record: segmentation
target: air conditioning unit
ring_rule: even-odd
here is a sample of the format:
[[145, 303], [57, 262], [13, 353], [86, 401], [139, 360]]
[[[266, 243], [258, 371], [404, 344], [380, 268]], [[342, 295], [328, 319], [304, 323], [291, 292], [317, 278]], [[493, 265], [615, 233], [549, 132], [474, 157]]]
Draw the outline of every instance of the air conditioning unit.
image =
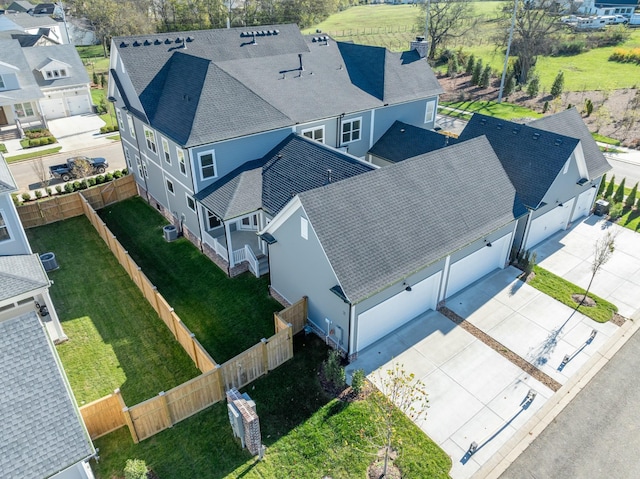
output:
[[164, 237], [167, 242], [171, 242], [176, 240], [178, 237], [178, 232], [177, 228], [173, 225], [168, 225], [163, 227], [163, 231]]

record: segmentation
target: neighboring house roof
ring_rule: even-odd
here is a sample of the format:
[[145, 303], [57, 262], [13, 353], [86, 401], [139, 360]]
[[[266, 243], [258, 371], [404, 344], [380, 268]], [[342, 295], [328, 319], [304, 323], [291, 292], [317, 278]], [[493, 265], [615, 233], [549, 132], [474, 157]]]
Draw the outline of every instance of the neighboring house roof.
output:
[[416, 157], [300, 194], [299, 199], [347, 298], [353, 303], [357, 303], [478, 239], [494, 231], [526, 213], [512, 184], [486, 138], [481, 137]]
[[0, 322], [0, 376], [4, 385], [0, 394], [0, 467], [3, 477], [28, 478], [47, 478], [95, 454], [85, 430], [55, 353], [46, 332], [35, 313], [31, 313]]
[[[150, 124], [183, 146], [193, 146], [355, 112], [415, 99], [436, 96], [442, 90], [426, 61], [413, 52], [409, 54], [392, 53], [378, 47], [346, 45], [313, 37], [303, 37], [296, 25], [262, 26], [258, 35], [248, 35], [245, 28], [185, 32], [114, 38], [114, 43]], [[374, 72], [378, 78], [375, 88], [369, 87], [363, 79]], [[115, 79], [122, 94], [122, 80]]]
[[393, 163], [399, 162], [409, 158], [445, 147], [457, 143], [457, 139], [433, 131], [396, 121], [382, 136], [373, 146], [369, 151], [369, 153]]
[[42, 4], [37, 4], [33, 9], [32, 15], [50, 15], [54, 13], [56, 9], [56, 5], [52, 3], [40, 3]]
[[348, 155], [298, 135], [291, 134], [261, 159], [246, 163], [194, 196], [211, 211], [224, 220], [234, 218], [257, 210], [261, 208], [271, 215], [277, 214], [296, 194], [373, 170], [375, 168]]
[[3, 156], [0, 152], [0, 193], [10, 193], [18, 190], [17, 185]]
[[18, 40], [0, 40], [0, 68], [7, 68], [16, 74], [20, 88], [13, 90], [6, 90], [0, 91], [0, 106], [5, 105], [12, 105], [17, 102], [30, 101], [40, 98], [44, 96], [34, 78], [24, 54], [28, 49], [23, 50], [20, 46]]
[[0, 31], [0, 39], [14, 39], [19, 41], [21, 47], [31, 47], [35, 46], [39, 43], [43, 43], [51, 45], [59, 43], [43, 34], [28, 34], [18, 30], [14, 30], [12, 31]]
[[50, 17], [46, 16], [33, 16], [27, 13], [21, 12], [15, 13], [8, 13], [3, 16], [12, 22], [17, 25], [25, 29], [30, 29], [40, 27], [45, 27], [54, 26], [58, 25], [58, 22]]
[[533, 121], [528, 124], [532, 127], [565, 135], [570, 137], [579, 139], [581, 143], [590, 180], [592, 180], [601, 176], [612, 168], [599, 148], [597, 144], [576, 108], [574, 107], [553, 115], [547, 116]]
[[572, 138], [557, 133], [475, 113], [467, 124], [458, 139], [462, 141], [481, 136], [486, 136], [525, 205], [532, 209], [537, 209], [552, 184], [579, 143], [578, 139]]
[[23, 255], [0, 256], [0, 301], [4, 300], [47, 287], [50, 283], [37, 254]]
[[35, 7], [34, 6], [33, 4], [27, 1], [23, 0], [16, 0], [7, 6], [7, 10], [10, 10], [18, 12], [26, 12]]
[[[90, 82], [89, 76], [75, 47], [69, 44], [57, 45], [27, 48], [23, 50], [26, 59], [29, 65], [31, 71], [39, 86], [43, 88], [71, 86], [91, 83]], [[60, 63], [64, 64], [68, 76], [54, 79], [46, 79], [41, 72], [50, 63]]]

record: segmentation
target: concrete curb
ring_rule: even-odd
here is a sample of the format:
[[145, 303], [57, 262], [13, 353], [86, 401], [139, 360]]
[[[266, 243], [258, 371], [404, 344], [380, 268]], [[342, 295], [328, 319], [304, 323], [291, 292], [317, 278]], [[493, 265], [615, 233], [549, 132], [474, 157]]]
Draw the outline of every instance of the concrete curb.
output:
[[640, 327], [640, 310], [637, 310], [632, 316], [608, 341], [602, 351], [595, 353], [575, 375], [553, 395], [537, 413], [510, 439], [473, 475], [473, 479], [497, 479], [561, 412], [622, 347]]

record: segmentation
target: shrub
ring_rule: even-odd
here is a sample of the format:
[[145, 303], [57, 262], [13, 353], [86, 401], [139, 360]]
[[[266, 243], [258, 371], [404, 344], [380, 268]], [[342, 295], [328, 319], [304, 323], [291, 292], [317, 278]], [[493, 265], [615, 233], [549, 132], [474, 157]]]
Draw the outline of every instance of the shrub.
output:
[[619, 218], [622, 214], [624, 205], [621, 203], [614, 203], [610, 208], [609, 212], [609, 216], [611, 220], [615, 220]]
[[527, 86], [527, 95], [530, 97], [535, 97], [538, 95], [540, 87], [540, 83], [538, 75], [534, 75], [529, 82]]
[[593, 110], [593, 104], [591, 100], [589, 99], [588, 98], [585, 102], [585, 109], [587, 117], [588, 117], [592, 114]]
[[95, 179], [97, 184], [101, 184], [105, 182], [105, 177], [103, 175], [99, 175], [95, 177]]
[[542, 112], [545, 113], [549, 110], [549, 103], [550, 102], [546, 101], [544, 103]]
[[38, 190], [40, 189], [36, 190], [35, 191], [35, 197], [38, 199], [42, 198], [43, 195], [42, 190]]
[[94, 71], [92, 76], [92, 80], [94, 85], [98, 85], [98, 76], [96, 72]]
[[31, 194], [27, 192], [26, 192], [21, 195], [22, 200], [25, 201], [25, 202], [30, 200], [31, 198]]
[[353, 372], [351, 386], [353, 391], [357, 396], [361, 392], [364, 386], [366, 376], [364, 370], [358, 369]]
[[147, 468], [146, 464], [144, 460], [134, 459], [128, 459], [125, 466], [124, 471], [124, 479], [147, 479]]
[[480, 85], [482, 88], [486, 88], [489, 86], [491, 78], [491, 69], [490, 65], [486, 65], [482, 73], [480, 80]]
[[20, 201], [20, 200], [17, 193], [12, 193], [11, 196], [12, 200], [15, 205], [19, 205]]
[[604, 190], [606, 183], [606, 174], [604, 174], [601, 180], [597, 193], [597, 197], [600, 197], [602, 194]]
[[473, 73], [474, 72], [475, 64], [475, 57], [472, 53], [468, 59], [465, 69], [465, 74], [469, 75]]
[[447, 76], [452, 77], [456, 76], [458, 74], [459, 70], [459, 65], [457, 57], [458, 56], [454, 54], [452, 58], [448, 61], [447, 70]]
[[124, 177], [125, 176], [129, 174], [128, 170], [129, 169], [126, 168], [122, 169], [122, 173]]
[[579, 40], [575, 40], [571, 41], [558, 43], [554, 48], [553, 54], [557, 56], [568, 56], [577, 55], [585, 51], [586, 47], [586, 42]]
[[57, 185], [56, 184], [55, 189], [58, 194], [62, 193], [63, 189], [61, 185]]
[[89, 186], [95, 186], [96, 184], [96, 179], [93, 177], [88, 179]]
[[109, 182], [113, 180], [113, 174], [111, 173], [107, 173], [104, 178], [105, 178], [105, 182]]
[[73, 185], [70, 183], [66, 183], [64, 187], [64, 193], [72, 193], [74, 190]]
[[516, 80], [514, 75], [510, 74], [506, 79], [503, 92], [505, 97], [507, 97], [511, 95], [514, 91], [516, 87]]
[[483, 63], [481, 59], [478, 59], [475, 64], [471, 80], [472, 85], [479, 85], [482, 77], [482, 75], [484, 68]]
[[117, 170], [113, 172], [113, 176], [116, 180], [117, 179], [122, 177], [122, 172], [118, 170]]
[[557, 98], [558, 97], [562, 94], [564, 87], [564, 75], [562, 71], [559, 71], [559, 72], [553, 82], [550, 93], [553, 98]]
[[626, 208], [630, 208], [634, 205], [636, 198], [637, 193], [638, 183], [636, 183], [627, 197], [624, 204]]
[[622, 182], [621, 182], [616, 191], [612, 199], [613, 199], [614, 203], [622, 203], [624, 198], [624, 194], [625, 182], [626, 178], [623, 178]]
[[616, 48], [610, 56], [608, 60], [623, 63], [631, 63], [640, 64], [640, 48], [626, 49]]
[[345, 371], [343, 366], [342, 368], [340, 353], [336, 350], [331, 350], [328, 355], [328, 359], [323, 362], [325, 376], [327, 380], [333, 384], [334, 386], [339, 387], [344, 384], [345, 380]]
[[52, 188], [50, 187], [46, 187], [46, 192], [48, 196], [52, 196]]
[[613, 175], [610, 182], [608, 183], [604, 193], [604, 198], [609, 198], [612, 196], [615, 184], [615, 175]]
[[82, 185], [79, 181], [75, 181], [74, 183], [73, 181], [72, 187], [73, 191], [78, 191], [82, 189]]
[[100, 75], [100, 85], [103, 89], [105, 86], [105, 76], [103, 72], [101, 72]]

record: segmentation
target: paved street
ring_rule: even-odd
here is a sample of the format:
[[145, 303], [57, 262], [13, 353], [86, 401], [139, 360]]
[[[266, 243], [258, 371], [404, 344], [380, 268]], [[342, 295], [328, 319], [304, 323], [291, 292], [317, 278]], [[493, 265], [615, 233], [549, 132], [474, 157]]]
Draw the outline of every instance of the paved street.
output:
[[[621, 179], [626, 178], [626, 185], [631, 188], [635, 183], [640, 182], [640, 159], [637, 161], [631, 161], [626, 155], [618, 155], [614, 158], [613, 156], [606, 156], [613, 168], [611, 172], [607, 173], [607, 178], [609, 179], [615, 174], [618, 183]], [[640, 152], [638, 152], [636, 156], [640, 157]]]
[[637, 377], [640, 366], [640, 332], [636, 332], [632, 337], [562, 412], [503, 474], [500, 479], [558, 479], [586, 478], [593, 479], [634, 479], [640, 477], [640, 418], [637, 413], [637, 402], [640, 395], [640, 382]]

